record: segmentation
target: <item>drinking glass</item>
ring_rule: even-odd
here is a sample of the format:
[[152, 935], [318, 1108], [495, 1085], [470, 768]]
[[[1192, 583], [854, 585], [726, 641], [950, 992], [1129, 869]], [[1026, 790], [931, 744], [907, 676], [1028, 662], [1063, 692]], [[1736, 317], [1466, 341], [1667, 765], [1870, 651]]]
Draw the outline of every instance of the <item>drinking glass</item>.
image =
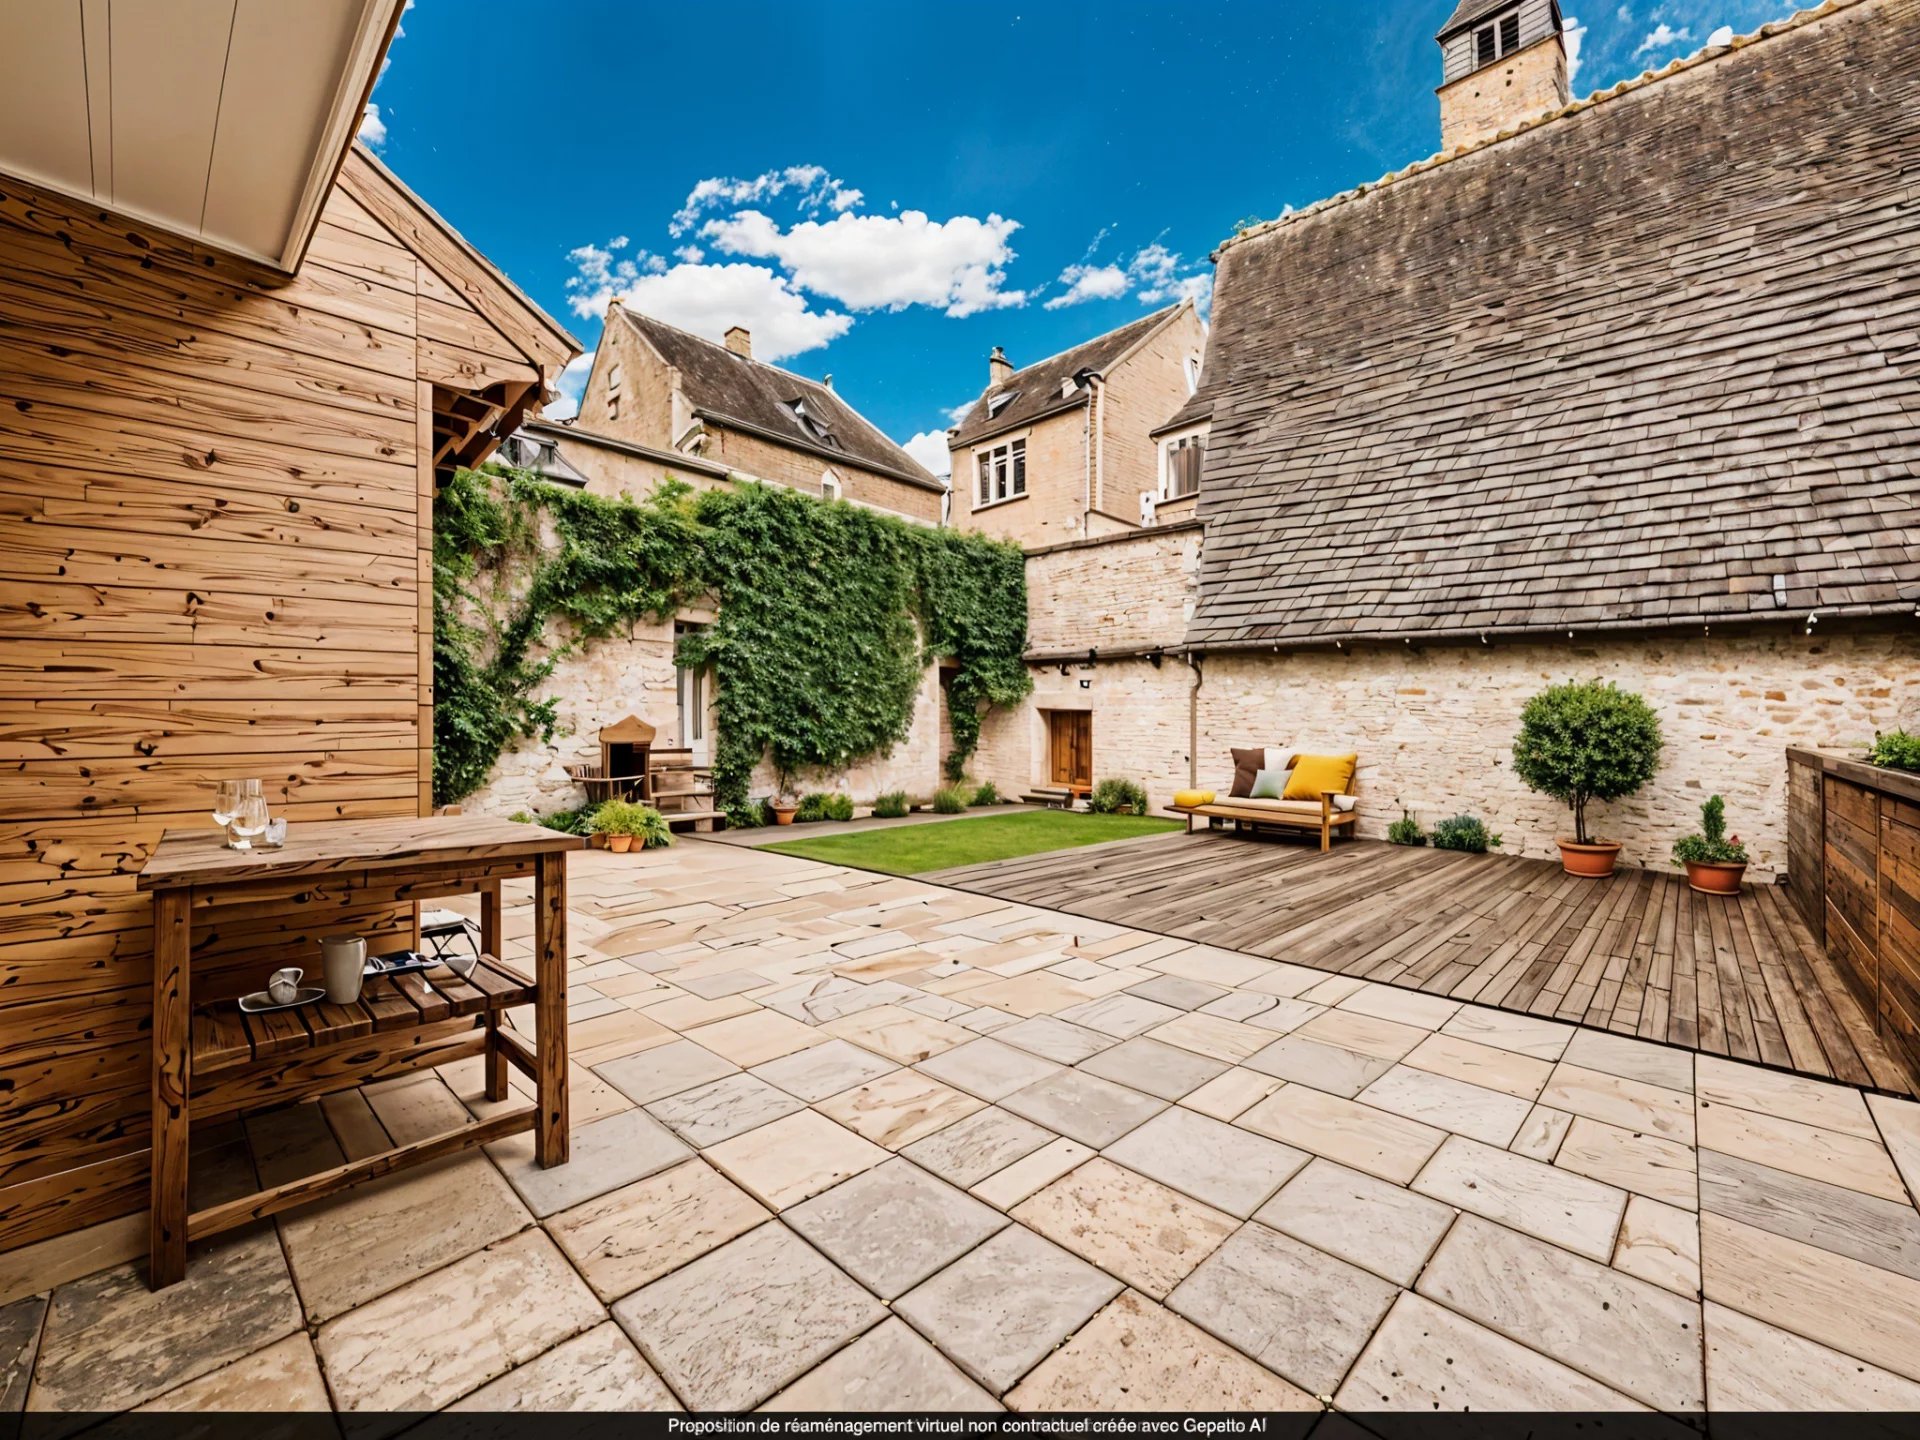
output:
[[267, 827], [269, 817], [265, 798], [259, 794], [243, 795], [233, 821], [231, 848], [238, 850], [252, 850], [252, 838], [263, 834]]
[[220, 780], [218, 784], [216, 798], [211, 815], [215, 823], [223, 828], [229, 826], [239, 808], [241, 797], [241, 783], [236, 780]]

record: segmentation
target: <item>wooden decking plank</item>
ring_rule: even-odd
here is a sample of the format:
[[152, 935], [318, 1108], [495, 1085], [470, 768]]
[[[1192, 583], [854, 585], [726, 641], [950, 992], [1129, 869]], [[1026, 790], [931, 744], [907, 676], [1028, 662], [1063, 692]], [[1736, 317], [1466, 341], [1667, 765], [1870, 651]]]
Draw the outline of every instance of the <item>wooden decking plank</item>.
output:
[[928, 878], [1012, 905], [1056, 910], [1219, 948], [1607, 1029], [1911, 1094], [1915, 1077], [1885, 1045], [1805, 926], [1771, 887], [1756, 887], [1732, 903], [1693, 895], [1681, 877], [1661, 871], [1624, 872], [1606, 882], [1569, 877], [1552, 861], [1467, 855], [1349, 841], [1328, 852], [1214, 832], [1155, 837], [959, 869]]

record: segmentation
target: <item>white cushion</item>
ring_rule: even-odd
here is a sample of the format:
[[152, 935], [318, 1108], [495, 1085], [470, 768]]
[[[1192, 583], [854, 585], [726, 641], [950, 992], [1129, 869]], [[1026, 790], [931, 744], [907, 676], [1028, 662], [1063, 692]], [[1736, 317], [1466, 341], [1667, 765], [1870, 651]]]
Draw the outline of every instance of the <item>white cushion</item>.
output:
[[1278, 771], [1289, 770], [1296, 752], [1288, 747], [1267, 746], [1265, 752], [1265, 760], [1264, 769]]
[[1332, 801], [1333, 808], [1342, 813], [1354, 811], [1358, 799], [1350, 795], [1335, 795]]

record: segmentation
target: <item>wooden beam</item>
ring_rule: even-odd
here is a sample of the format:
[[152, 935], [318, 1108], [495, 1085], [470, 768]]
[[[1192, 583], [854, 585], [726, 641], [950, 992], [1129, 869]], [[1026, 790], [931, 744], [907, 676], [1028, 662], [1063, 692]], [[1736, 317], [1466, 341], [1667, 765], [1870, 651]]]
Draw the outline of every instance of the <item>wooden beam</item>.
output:
[[197, 1240], [235, 1228], [409, 1166], [473, 1148], [533, 1128], [536, 1110], [528, 1106], [268, 1189], [250, 1197], [195, 1211], [187, 1221], [186, 1238]]

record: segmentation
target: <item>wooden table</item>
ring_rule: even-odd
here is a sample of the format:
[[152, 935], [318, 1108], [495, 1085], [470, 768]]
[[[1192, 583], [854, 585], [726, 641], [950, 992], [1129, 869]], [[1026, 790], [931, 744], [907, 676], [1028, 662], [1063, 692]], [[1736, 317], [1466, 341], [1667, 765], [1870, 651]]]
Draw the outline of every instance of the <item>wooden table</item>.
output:
[[[283, 848], [234, 852], [215, 829], [166, 831], [137, 883], [153, 895], [152, 1156], [149, 1283], [155, 1290], [184, 1277], [188, 1243], [405, 1167], [532, 1128], [541, 1166], [565, 1164], [569, 1151], [566, 1043], [566, 852], [584, 846], [578, 837], [478, 815], [293, 824]], [[231, 998], [193, 1008], [192, 973], [193, 931], [236, 913], [304, 902], [319, 887], [360, 904], [404, 904], [454, 893], [482, 896], [481, 964], [464, 980], [443, 967], [420, 975], [369, 978], [357, 1003], [243, 1015]], [[474, 1055], [486, 1056], [486, 1098], [505, 1101], [509, 1063], [536, 1081], [536, 1103], [198, 1212], [188, 1214], [189, 1123], [306, 1098]], [[529, 979], [501, 960], [502, 881], [524, 877], [535, 880], [534, 977]], [[301, 965], [312, 982], [320, 969], [317, 945], [297, 953], [262, 953], [257, 987], [282, 965]], [[536, 1014], [533, 1046], [501, 1022], [507, 1008], [531, 1003]]]

